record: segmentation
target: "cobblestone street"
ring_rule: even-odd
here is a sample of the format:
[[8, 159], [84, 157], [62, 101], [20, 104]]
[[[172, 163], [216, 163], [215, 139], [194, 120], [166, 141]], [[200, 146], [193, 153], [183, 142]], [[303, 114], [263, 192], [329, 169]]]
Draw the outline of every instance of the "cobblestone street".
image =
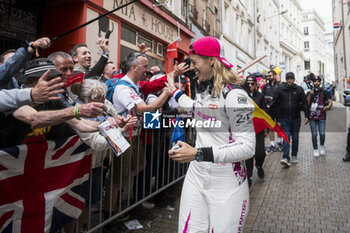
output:
[[[350, 205], [349, 201], [350, 191], [350, 183], [349, 179], [350, 169], [350, 164], [342, 162], [342, 158], [345, 150], [345, 133], [328, 133], [326, 137], [326, 145], [327, 155], [316, 158], [312, 155], [312, 147], [310, 143], [311, 138], [310, 133], [305, 132], [300, 135], [300, 144], [299, 163], [293, 165], [288, 169], [284, 169], [280, 164], [280, 153], [276, 152], [267, 156], [264, 166], [266, 176], [264, 180], [259, 179], [254, 170], [254, 179], [250, 194], [251, 205], [244, 232], [350, 232]], [[174, 211], [168, 210], [164, 208], [154, 208], [157, 218], [151, 222], [144, 223], [144, 229], [134, 232], [177, 232], [178, 206], [178, 200]], [[180, 198], [180, 190], [177, 190], [178, 196]]]

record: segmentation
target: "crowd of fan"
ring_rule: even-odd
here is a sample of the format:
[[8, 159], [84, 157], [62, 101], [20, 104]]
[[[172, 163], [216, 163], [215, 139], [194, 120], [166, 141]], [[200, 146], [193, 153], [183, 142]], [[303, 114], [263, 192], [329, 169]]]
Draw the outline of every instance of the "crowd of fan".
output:
[[[167, 77], [157, 66], [149, 68], [147, 56], [144, 54], [149, 50], [143, 43], [139, 47], [139, 52], [133, 52], [120, 64], [121, 72], [117, 75], [115, 64], [109, 58], [108, 38], [99, 39], [99, 45], [103, 53], [95, 65], [91, 67], [91, 53], [86, 44], [79, 44], [73, 47], [70, 52], [58, 51], [51, 54], [46, 58], [35, 58], [34, 54], [51, 46], [49, 38], [44, 37], [29, 43], [23, 43], [21, 47], [16, 50], [11, 49], [0, 55], [0, 104], [1, 116], [0, 139], [0, 149], [44, 139], [51, 140], [68, 137], [77, 134], [86, 144], [90, 146], [93, 153], [92, 166], [92, 173], [93, 191], [91, 197], [93, 204], [99, 200], [101, 177], [106, 175], [101, 168], [106, 159], [101, 158], [102, 152], [108, 150], [109, 146], [105, 138], [99, 134], [97, 126], [103, 121], [108, 120], [113, 127], [117, 127], [129, 141], [131, 145], [127, 152], [132, 156], [117, 157], [113, 156], [107, 160], [107, 166], [113, 161], [113, 182], [107, 182], [105, 201], [103, 210], [106, 219], [114, 215], [120, 188], [133, 181], [135, 176], [139, 174], [138, 184], [134, 183], [134, 187], [143, 187], [143, 170], [147, 168], [146, 187], [149, 187], [149, 182], [152, 171], [145, 165], [150, 163], [152, 136], [145, 131], [141, 132], [140, 116], [146, 111], [154, 111], [163, 107], [164, 110], [172, 108], [177, 112], [176, 106], [169, 107], [168, 101], [171, 95], [165, 88]], [[189, 70], [188, 66], [183, 64], [176, 66], [175, 77]], [[79, 220], [79, 230], [87, 218], [87, 207]], [[139, 208], [136, 212], [148, 218], [152, 217], [152, 213]], [[65, 232], [75, 232], [76, 227], [74, 222], [66, 226]], [[136, 202], [146, 195], [139, 190], [133, 198]], [[110, 224], [106, 228], [114, 233], [119, 231]], [[84, 79], [74, 83], [81, 73]], [[139, 134], [144, 140], [138, 143]], [[147, 155], [142, 154], [145, 146]], [[157, 138], [161, 141], [165, 142], [169, 140]], [[166, 202], [172, 199], [168, 196]], [[163, 194], [160, 199], [164, 200]]]

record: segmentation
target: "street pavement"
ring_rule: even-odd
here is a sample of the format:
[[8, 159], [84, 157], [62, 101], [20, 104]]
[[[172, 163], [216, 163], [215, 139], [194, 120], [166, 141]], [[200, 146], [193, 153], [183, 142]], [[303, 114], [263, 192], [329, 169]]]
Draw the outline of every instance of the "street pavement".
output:
[[[326, 132], [326, 156], [314, 157], [310, 134], [308, 126], [304, 127], [300, 135], [299, 151], [298, 158], [299, 162], [286, 169], [280, 166], [281, 152], [275, 152], [267, 156], [263, 167], [265, 171], [265, 179], [257, 178], [256, 170], [254, 170], [253, 185], [250, 190], [250, 210], [245, 225], [244, 232], [330, 232], [350, 232], [350, 163], [345, 163], [341, 160], [345, 153], [346, 145], [346, 132], [343, 125], [347, 125], [344, 119], [349, 118], [349, 114], [344, 107], [341, 112], [348, 115], [342, 117], [338, 110], [343, 107], [336, 102], [334, 109], [327, 114], [327, 125], [339, 125]], [[175, 208], [160, 208], [156, 207], [152, 209], [157, 216], [153, 221], [141, 222], [143, 229], [134, 231], [147, 233], [154, 232], [170, 233], [177, 232], [178, 211], [181, 186], [172, 191], [177, 198]]]

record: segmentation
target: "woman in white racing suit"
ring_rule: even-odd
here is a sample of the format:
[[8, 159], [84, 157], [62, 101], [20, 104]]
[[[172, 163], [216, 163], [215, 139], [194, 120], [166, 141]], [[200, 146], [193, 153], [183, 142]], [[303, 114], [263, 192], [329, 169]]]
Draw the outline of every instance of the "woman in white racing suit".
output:
[[249, 191], [247, 181], [247, 175], [244, 161], [252, 157], [255, 152], [255, 134], [252, 120], [253, 116], [254, 106], [250, 98], [240, 86], [240, 81], [236, 73], [230, 69], [234, 66], [224, 58], [223, 46], [219, 40], [213, 37], [204, 37], [194, 42], [190, 49], [191, 68], [195, 71], [200, 83], [197, 95], [194, 101], [179, 90], [175, 88], [173, 78], [168, 78], [168, 88], [183, 109], [192, 109], [192, 124], [196, 124], [197, 135], [195, 148], [183, 142], [177, 141], [180, 148], [169, 150], [169, 155], [172, 159], [181, 163], [191, 162], [183, 185], [180, 206], [178, 233], [208, 232], [212, 233], [233, 232], [241, 232], [249, 209]]

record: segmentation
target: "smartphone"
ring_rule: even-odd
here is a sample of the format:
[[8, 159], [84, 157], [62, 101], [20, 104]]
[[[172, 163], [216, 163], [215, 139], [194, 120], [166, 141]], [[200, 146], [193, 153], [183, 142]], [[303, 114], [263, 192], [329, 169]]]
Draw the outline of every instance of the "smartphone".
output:
[[105, 34], [105, 38], [108, 39], [109, 39], [111, 33], [110, 29], [107, 29], [106, 33]]

